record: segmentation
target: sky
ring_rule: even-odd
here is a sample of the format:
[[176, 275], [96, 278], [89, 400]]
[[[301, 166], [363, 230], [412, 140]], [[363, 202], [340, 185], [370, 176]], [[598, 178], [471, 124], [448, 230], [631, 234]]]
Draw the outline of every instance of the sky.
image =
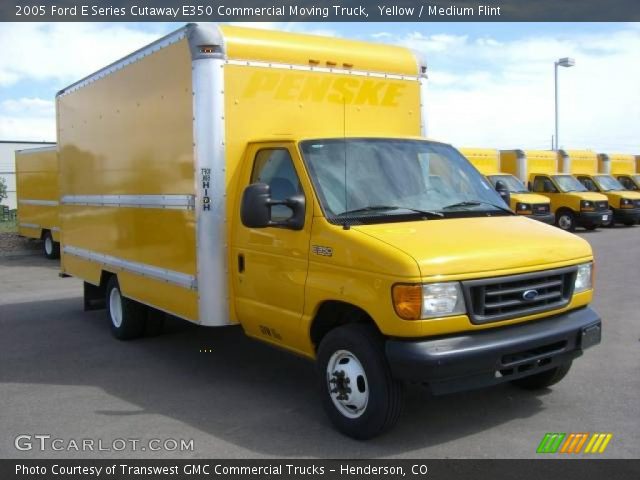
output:
[[[429, 136], [461, 147], [549, 149], [554, 128], [554, 61], [562, 57], [574, 57], [576, 64], [573, 68], [559, 68], [559, 147], [640, 154], [640, 23], [275, 23], [258, 23], [249, 26], [319, 34], [402, 45], [418, 50], [426, 56], [429, 67]], [[58, 90], [181, 26], [170, 23], [1, 23], [0, 28], [0, 140], [55, 140], [55, 120], [54, 97]]]

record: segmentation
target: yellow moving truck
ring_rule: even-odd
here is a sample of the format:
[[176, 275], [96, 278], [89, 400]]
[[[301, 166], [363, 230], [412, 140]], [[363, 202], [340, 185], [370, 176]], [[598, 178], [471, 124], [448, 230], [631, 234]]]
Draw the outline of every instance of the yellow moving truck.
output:
[[551, 210], [555, 217], [557, 227], [567, 231], [573, 231], [578, 225], [590, 230], [595, 229], [610, 220], [612, 213], [609, 209], [606, 196], [590, 192], [573, 176], [560, 173], [558, 165], [558, 155], [556, 151], [533, 150], [504, 150], [500, 153], [502, 171], [510, 173], [526, 183], [531, 191], [549, 198], [551, 202]]
[[459, 151], [469, 160], [476, 169], [485, 176], [497, 191], [504, 187], [509, 193], [509, 206], [516, 213], [549, 224], [555, 223], [555, 218], [550, 209], [550, 201], [546, 197], [529, 192], [525, 184], [511, 174], [505, 173], [500, 170], [500, 154], [497, 149], [463, 148]]
[[[610, 174], [610, 160], [606, 154], [597, 154], [591, 151], [564, 150], [558, 152], [561, 171], [572, 174], [591, 192], [596, 192], [606, 196], [613, 214], [603, 225], [610, 226], [618, 222], [628, 226], [634, 225], [640, 219], [640, 193], [625, 190], [624, 186]], [[598, 168], [599, 161], [602, 165], [601, 170], [607, 173], [598, 173]]]
[[640, 156], [635, 156], [627, 154], [600, 154], [598, 157], [598, 168], [600, 173], [609, 174], [619, 181], [626, 190], [636, 191], [640, 191], [640, 171], [636, 168], [640, 166]]
[[424, 383], [437, 394], [511, 381], [527, 389], [543, 388], [559, 381], [585, 349], [600, 342], [601, 318], [591, 309], [593, 256], [589, 243], [575, 236], [513, 214], [487, 182], [452, 146], [423, 139], [425, 64], [408, 49], [340, 39], [221, 26], [191, 24], [59, 92], [57, 100], [63, 242], [61, 269], [85, 280], [85, 308], [105, 306], [114, 336], [123, 339], [140, 336], [151, 319], [146, 313], [160, 310], [204, 326], [238, 325], [250, 336], [317, 361], [324, 408], [339, 430], [355, 438], [370, 438], [390, 428], [399, 417], [403, 381]]
[[18, 232], [21, 236], [43, 240], [43, 254], [50, 259], [58, 259], [60, 254], [60, 238], [58, 172], [57, 146], [52, 146], [33, 148], [15, 151], [18, 216]]

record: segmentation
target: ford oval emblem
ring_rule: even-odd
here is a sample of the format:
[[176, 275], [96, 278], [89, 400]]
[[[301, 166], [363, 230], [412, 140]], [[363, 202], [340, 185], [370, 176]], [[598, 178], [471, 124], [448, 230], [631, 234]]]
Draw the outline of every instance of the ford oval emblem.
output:
[[522, 296], [523, 300], [528, 301], [532, 301], [536, 299], [539, 295], [538, 291], [536, 290], [527, 290], [523, 292]]

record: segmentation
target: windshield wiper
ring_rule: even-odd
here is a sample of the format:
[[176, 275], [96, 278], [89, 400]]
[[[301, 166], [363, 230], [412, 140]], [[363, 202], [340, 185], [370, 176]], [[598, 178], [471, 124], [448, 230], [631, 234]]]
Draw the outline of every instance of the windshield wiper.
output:
[[444, 214], [434, 211], [423, 210], [407, 207], [396, 206], [378, 205], [373, 205], [355, 209], [346, 211], [336, 215], [340, 217], [361, 213], [381, 211], [390, 210], [406, 210], [426, 216], [430, 218], [440, 218], [444, 217]]
[[477, 200], [472, 201], [464, 201], [445, 206], [442, 210], [455, 208], [460, 207], [471, 206], [488, 205], [510, 214], [514, 214], [513, 210], [488, 202], [481, 201]]

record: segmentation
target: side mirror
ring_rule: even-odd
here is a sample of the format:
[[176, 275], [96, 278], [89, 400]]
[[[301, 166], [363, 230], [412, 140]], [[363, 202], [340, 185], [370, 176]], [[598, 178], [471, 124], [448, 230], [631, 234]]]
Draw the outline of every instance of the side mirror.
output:
[[500, 196], [506, 204], [508, 207], [510, 204], [510, 193], [507, 186], [503, 181], [499, 180], [498, 180], [495, 185], [495, 189]]
[[[276, 227], [287, 228], [295, 230], [300, 230], [304, 227], [305, 207], [305, 201], [304, 196], [298, 194], [281, 201], [272, 200], [271, 195], [270, 186], [263, 183], [256, 183], [248, 186], [244, 190], [241, 203], [240, 214], [243, 225], [249, 228], [257, 228]], [[277, 205], [284, 205], [291, 209], [292, 213], [291, 217], [285, 220], [275, 221], [271, 220], [271, 207]]]

